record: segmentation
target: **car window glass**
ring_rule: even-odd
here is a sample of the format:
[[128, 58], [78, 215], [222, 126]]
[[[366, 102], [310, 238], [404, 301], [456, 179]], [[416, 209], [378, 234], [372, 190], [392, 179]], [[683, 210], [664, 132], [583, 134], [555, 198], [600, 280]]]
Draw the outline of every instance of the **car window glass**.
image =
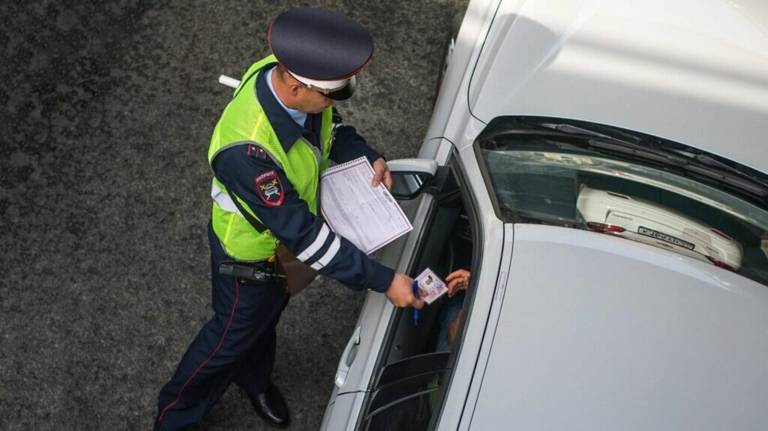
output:
[[440, 382], [440, 378], [446, 370], [439, 370], [437, 371], [431, 371], [413, 375], [377, 387], [372, 394], [369, 410], [370, 414], [374, 414], [381, 409], [387, 407], [391, 404], [398, 401], [403, 398], [420, 392], [436, 390], [439, 386]]
[[768, 211], [765, 198], [768, 194], [768, 180], [765, 175], [734, 163], [683, 145], [623, 130], [613, 133], [611, 128], [581, 123], [576, 126], [563, 127], [563, 120], [541, 119], [536, 121], [511, 119], [492, 122], [478, 139], [477, 144], [497, 202], [500, 217], [507, 222], [551, 224], [607, 234], [650, 245], [729, 270], [768, 285]]
[[395, 431], [428, 429], [433, 414], [435, 410], [434, 394], [439, 390], [437, 386], [423, 390], [410, 393], [399, 398], [391, 403], [368, 414], [364, 419], [361, 429], [367, 431]]
[[400, 361], [393, 363], [382, 369], [376, 381], [376, 386], [379, 387], [413, 376], [444, 369], [447, 365], [449, 351], [438, 351], [421, 355], [416, 355]]

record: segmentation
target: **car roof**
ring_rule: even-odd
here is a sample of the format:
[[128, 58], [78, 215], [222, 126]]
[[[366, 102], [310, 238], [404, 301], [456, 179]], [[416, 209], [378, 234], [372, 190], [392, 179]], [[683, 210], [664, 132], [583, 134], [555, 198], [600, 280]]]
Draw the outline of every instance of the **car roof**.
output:
[[514, 226], [513, 254], [498, 320], [490, 322], [493, 340], [487, 363], [480, 371], [482, 382], [471, 421], [472, 429], [527, 429], [754, 429], [768, 423], [768, 360], [768, 288], [736, 274], [667, 251], [607, 235], [551, 226], [518, 224]]
[[502, 2], [497, 11], [470, 81], [468, 102], [472, 114], [485, 123], [500, 115], [531, 115], [576, 119], [631, 129], [696, 147], [768, 173], [768, 154], [764, 143], [768, 127], [768, 3], [763, 0], [657, 0], [635, 1], [546, 0], [531, 2], [511, 0]]

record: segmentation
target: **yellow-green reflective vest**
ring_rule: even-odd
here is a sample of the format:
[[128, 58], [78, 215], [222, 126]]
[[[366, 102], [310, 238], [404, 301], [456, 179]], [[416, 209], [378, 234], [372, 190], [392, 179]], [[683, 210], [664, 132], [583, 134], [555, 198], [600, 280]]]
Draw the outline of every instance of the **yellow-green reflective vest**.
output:
[[[254, 87], [258, 76], [266, 66], [276, 63], [275, 57], [271, 55], [250, 66], [214, 129], [208, 153], [208, 161], [211, 166], [216, 155], [222, 150], [238, 145], [256, 145], [265, 150], [282, 170], [293, 187], [307, 204], [312, 214], [317, 214], [318, 204], [317, 198], [319, 175], [328, 165], [332, 133], [332, 108], [325, 109], [322, 113], [321, 132], [322, 152], [301, 137], [285, 152], [257, 97]], [[225, 187], [214, 177], [212, 183], [212, 227], [227, 254], [236, 260], [251, 261], [264, 260], [274, 255], [279, 240], [268, 230], [259, 233], [242, 215], [227, 193]], [[242, 208], [255, 218], [259, 219], [242, 199], [235, 197]]]

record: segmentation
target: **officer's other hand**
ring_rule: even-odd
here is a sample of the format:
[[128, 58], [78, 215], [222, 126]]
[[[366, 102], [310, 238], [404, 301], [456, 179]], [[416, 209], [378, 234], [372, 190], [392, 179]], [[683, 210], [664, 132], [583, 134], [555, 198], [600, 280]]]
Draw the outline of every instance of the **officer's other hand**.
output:
[[373, 164], [374, 174], [372, 182], [372, 186], [376, 187], [383, 182], [386, 188], [391, 191], [392, 185], [392, 177], [387, 164], [383, 158], [378, 158]]
[[424, 301], [413, 294], [412, 286], [413, 280], [411, 277], [397, 272], [386, 292], [386, 296], [393, 305], [400, 308], [412, 307], [420, 309], [424, 306]]

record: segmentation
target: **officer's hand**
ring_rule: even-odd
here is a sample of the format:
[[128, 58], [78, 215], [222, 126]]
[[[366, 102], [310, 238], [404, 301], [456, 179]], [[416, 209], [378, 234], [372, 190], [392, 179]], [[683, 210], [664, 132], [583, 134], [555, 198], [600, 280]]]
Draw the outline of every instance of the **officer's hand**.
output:
[[379, 158], [373, 163], [374, 174], [372, 182], [372, 187], [377, 187], [382, 181], [386, 188], [391, 191], [392, 185], [392, 177], [386, 162], [383, 158]]
[[396, 273], [385, 295], [394, 306], [402, 308], [409, 307], [420, 309], [424, 306], [424, 301], [421, 299], [414, 296], [412, 288], [413, 279], [403, 274]]

